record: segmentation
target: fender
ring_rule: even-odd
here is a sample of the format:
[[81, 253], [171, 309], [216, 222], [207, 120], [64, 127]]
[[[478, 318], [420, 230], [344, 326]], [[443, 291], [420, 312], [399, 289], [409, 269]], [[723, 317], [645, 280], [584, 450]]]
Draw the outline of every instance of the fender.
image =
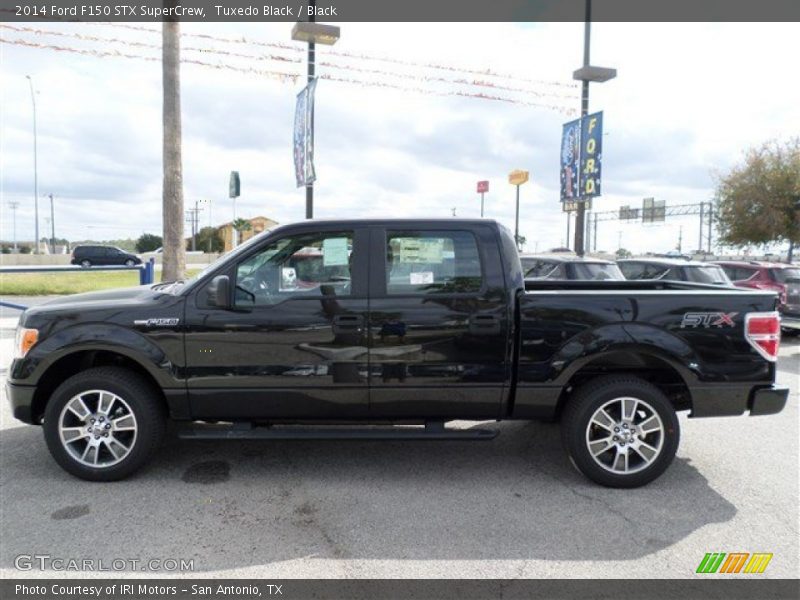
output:
[[701, 364], [695, 352], [686, 341], [663, 329], [654, 326], [638, 323], [619, 323], [600, 327], [583, 332], [572, 338], [553, 356], [554, 383], [564, 386], [576, 372], [597, 359], [619, 352], [625, 352], [657, 358], [673, 367], [688, 386], [695, 384], [701, 376]]
[[[16, 384], [36, 386], [41, 377], [55, 362], [74, 353], [93, 350], [113, 352], [124, 356], [136, 362], [149, 373], [162, 388], [184, 388], [184, 383], [181, 377], [183, 364], [177, 364], [166, 355], [163, 349], [141, 332], [107, 322], [90, 322], [72, 326], [56, 331], [34, 346], [24, 360], [15, 362], [11, 378]], [[182, 335], [179, 331], [160, 332], [160, 336], [171, 335], [178, 338]], [[178, 360], [183, 361], [181, 345], [181, 354]]]

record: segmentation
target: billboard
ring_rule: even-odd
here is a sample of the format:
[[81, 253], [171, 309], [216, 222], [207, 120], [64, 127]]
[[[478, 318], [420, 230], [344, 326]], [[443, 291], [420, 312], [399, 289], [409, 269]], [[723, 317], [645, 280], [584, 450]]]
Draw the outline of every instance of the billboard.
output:
[[294, 159], [297, 187], [305, 186], [314, 183], [316, 176], [313, 161], [314, 146], [313, 131], [314, 107], [314, 94], [317, 80], [313, 79], [297, 96], [294, 126]]
[[581, 198], [587, 198], [601, 195], [602, 132], [602, 122], [603, 116], [602, 111], [582, 118], [581, 123], [580, 190]]
[[580, 119], [565, 124], [563, 125], [560, 166], [561, 198], [561, 202], [574, 201], [578, 198], [579, 181], [580, 131]]

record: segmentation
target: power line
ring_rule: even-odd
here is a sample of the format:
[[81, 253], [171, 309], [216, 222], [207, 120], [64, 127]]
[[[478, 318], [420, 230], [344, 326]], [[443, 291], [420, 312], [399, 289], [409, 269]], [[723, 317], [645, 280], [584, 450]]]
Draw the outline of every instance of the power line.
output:
[[[550, 109], [569, 115], [575, 112], [570, 107], [527, 101], [512, 98], [481, 93], [473, 93], [462, 91], [445, 91], [405, 86], [384, 82], [368, 81], [351, 78], [339, 77], [325, 74], [320, 78], [329, 80], [371, 87], [379, 87], [430, 95], [458, 97], [498, 101], [519, 105]], [[65, 52], [101, 58], [122, 58], [142, 60], [153, 62], [161, 62], [161, 57], [132, 54], [113, 49], [107, 50], [86, 49], [50, 44], [42, 44], [20, 39], [0, 38], [0, 43], [61, 52]], [[220, 70], [228, 70], [241, 73], [257, 75], [282, 81], [290, 80], [295, 81], [299, 76], [295, 74], [250, 67], [241, 67], [227, 63], [211, 63], [195, 59], [182, 57], [180, 62]]]
[[[571, 95], [562, 92], [542, 91], [497, 83], [484, 79], [449, 79], [445, 77], [386, 71], [379, 69], [349, 65], [345, 66], [328, 61], [318, 61], [319, 65], [336, 70], [349, 71], [430, 83], [471, 86], [502, 91], [516, 92], [540, 98], [550, 98], [566, 100], [572, 102], [575, 98]], [[161, 51], [161, 44], [127, 40], [111, 37], [88, 35], [74, 32], [70, 33], [23, 26], [0, 24], [0, 28], [46, 36], [54, 36], [91, 42], [118, 44]], [[288, 58], [273, 54], [256, 55], [211, 48], [187, 47], [182, 48], [182, 52], [195, 52], [205, 54], [215, 54], [228, 57], [262, 61], [270, 60], [279, 62], [300, 64], [301, 58]], [[212, 37], [193, 33], [191, 37]]]

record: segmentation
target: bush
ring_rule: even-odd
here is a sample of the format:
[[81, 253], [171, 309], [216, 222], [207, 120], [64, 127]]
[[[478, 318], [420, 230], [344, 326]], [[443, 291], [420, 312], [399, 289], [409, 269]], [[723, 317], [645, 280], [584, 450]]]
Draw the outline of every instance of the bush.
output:
[[150, 252], [154, 251], [163, 246], [163, 240], [161, 236], [146, 233], [141, 235], [136, 242], [136, 251], [140, 253]]

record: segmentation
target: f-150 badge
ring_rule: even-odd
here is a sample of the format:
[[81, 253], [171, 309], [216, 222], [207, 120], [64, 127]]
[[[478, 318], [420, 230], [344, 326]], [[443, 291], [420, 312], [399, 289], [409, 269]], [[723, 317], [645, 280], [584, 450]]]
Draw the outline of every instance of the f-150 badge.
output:
[[135, 326], [154, 328], [157, 327], [173, 327], [178, 325], [180, 320], [179, 318], [152, 318], [148, 319], [138, 320], [133, 321]]
[[689, 312], [684, 314], [681, 324], [681, 328], [712, 327], [735, 327], [734, 318], [738, 313], [734, 312], [728, 313], [718, 312]]

